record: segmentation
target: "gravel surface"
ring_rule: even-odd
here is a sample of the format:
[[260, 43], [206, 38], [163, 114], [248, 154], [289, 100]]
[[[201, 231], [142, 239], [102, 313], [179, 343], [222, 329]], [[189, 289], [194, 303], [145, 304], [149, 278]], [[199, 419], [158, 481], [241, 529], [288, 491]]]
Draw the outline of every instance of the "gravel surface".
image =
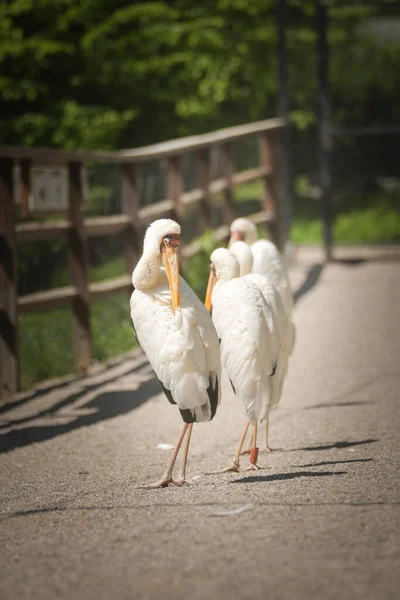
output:
[[[242, 412], [225, 380], [223, 403], [213, 423], [194, 426], [188, 469], [191, 485], [151, 491], [140, 489], [140, 484], [160, 477], [171, 451], [157, 448], [158, 443], [174, 444], [180, 427], [180, 418], [161, 393], [144, 356], [139, 353], [91, 372], [90, 377], [54, 382], [18, 396], [12, 406], [0, 408], [0, 595], [3, 600], [46, 599], [203, 599], [398, 599], [400, 584], [399, 402], [400, 380], [400, 247], [374, 249], [338, 249], [339, 260], [322, 267], [317, 250], [300, 250], [290, 273], [297, 300], [295, 310], [297, 340], [281, 404], [271, 415], [270, 443], [275, 452], [259, 457], [260, 471], [212, 476], [204, 472], [230, 461], [244, 422]], [[225, 513], [243, 507], [241, 513]], [[260, 427], [260, 447], [264, 433]]]

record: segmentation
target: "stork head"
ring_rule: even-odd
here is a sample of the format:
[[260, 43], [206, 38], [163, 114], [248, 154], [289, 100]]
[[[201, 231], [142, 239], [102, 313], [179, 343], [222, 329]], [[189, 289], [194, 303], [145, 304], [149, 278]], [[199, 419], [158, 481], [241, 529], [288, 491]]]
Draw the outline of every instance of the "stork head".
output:
[[180, 306], [179, 287], [179, 268], [178, 251], [180, 240], [181, 229], [179, 224], [170, 219], [159, 219], [150, 224], [145, 235], [143, 248], [145, 252], [153, 252], [156, 254], [161, 254], [163, 263], [168, 280], [171, 292], [173, 309], [175, 310]]
[[144, 251], [148, 250], [163, 252], [163, 247], [170, 246], [177, 248], [179, 246], [181, 230], [180, 224], [170, 219], [160, 219], [151, 223], [148, 227], [145, 234], [143, 247]]
[[243, 241], [249, 245], [253, 244], [258, 238], [257, 228], [250, 220], [243, 218], [238, 218], [232, 222], [230, 229], [231, 233], [230, 241], [229, 242], [229, 246], [237, 241]]
[[238, 261], [240, 268], [240, 275], [241, 277], [248, 274], [252, 272], [253, 264], [253, 255], [251, 250], [247, 244], [243, 241], [238, 241], [230, 245], [230, 251]]
[[210, 273], [205, 301], [205, 305], [208, 311], [211, 311], [212, 301], [212, 294], [214, 286], [217, 281], [229, 281], [240, 276], [240, 267], [238, 262], [234, 255], [226, 248], [218, 248], [212, 253], [210, 258], [211, 262], [210, 269]]

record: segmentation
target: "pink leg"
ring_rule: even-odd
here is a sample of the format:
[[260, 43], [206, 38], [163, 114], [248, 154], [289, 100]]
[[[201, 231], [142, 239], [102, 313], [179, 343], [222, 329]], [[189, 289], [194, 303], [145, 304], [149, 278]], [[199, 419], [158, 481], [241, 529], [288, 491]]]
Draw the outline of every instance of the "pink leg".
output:
[[167, 487], [172, 481], [172, 473], [175, 462], [181, 445], [185, 436], [187, 430], [189, 426], [189, 424], [184, 423], [181, 429], [178, 439], [171, 457], [168, 463], [167, 468], [164, 474], [161, 479], [153, 483], [142, 486], [143, 489], [155, 489], [163, 487]]
[[257, 422], [254, 426], [253, 438], [253, 442], [252, 449], [250, 453], [250, 462], [249, 466], [245, 469], [246, 471], [251, 470], [258, 470], [261, 468], [257, 466], [258, 449], [256, 443], [257, 445], [257, 437], [258, 425]]
[[211, 472], [205, 474], [219, 474], [229, 472], [239, 472], [239, 462], [241, 451], [249, 426], [249, 422], [246, 422], [235, 454], [232, 463], [227, 467]]
[[188, 427], [184, 445], [182, 461], [180, 471], [177, 479], [172, 481], [173, 483], [180, 486], [186, 484], [187, 482], [185, 478], [186, 472], [187, 461], [188, 453], [193, 426], [192, 422]]
[[266, 420], [266, 441], [265, 446], [264, 448], [259, 451], [261, 452], [268, 453], [272, 451], [269, 446], [268, 444], [269, 432], [269, 418], [267, 415]]

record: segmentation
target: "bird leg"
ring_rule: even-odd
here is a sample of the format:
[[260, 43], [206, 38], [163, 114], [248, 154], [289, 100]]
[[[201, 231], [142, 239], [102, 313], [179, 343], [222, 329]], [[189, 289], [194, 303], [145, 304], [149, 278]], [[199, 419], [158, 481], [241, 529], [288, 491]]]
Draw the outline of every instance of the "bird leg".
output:
[[250, 454], [252, 449], [252, 440], [253, 436], [251, 436], [250, 439], [250, 441], [247, 448], [243, 450], [242, 449], [240, 454], [243, 455]]
[[239, 443], [231, 464], [228, 467], [211, 472], [205, 474], [220, 474], [228, 472], [239, 472], [239, 468], [240, 464], [239, 461], [242, 448], [248, 429], [249, 425], [249, 421], [246, 421]]
[[250, 462], [249, 466], [245, 469], [246, 471], [251, 470], [258, 470], [260, 469], [256, 463], [257, 463], [258, 453], [258, 449], [256, 445], [257, 439], [258, 422], [254, 426], [253, 438], [253, 442], [252, 449], [250, 453]]
[[172, 477], [172, 473], [175, 462], [179, 452], [180, 447], [182, 443], [189, 425], [189, 424], [184, 423], [182, 427], [176, 444], [173, 452], [169, 461], [165, 472], [161, 479], [153, 483], [142, 486], [142, 489], [155, 489], [159, 488], [166, 487], [173, 482]]
[[185, 478], [188, 453], [191, 436], [192, 433], [193, 423], [190, 423], [188, 427], [183, 450], [183, 454], [180, 471], [179, 472], [178, 478], [173, 480], [173, 484], [181, 486], [188, 483]]
[[260, 452], [267, 453], [268, 453], [272, 451], [268, 444], [269, 422], [269, 418], [267, 415], [266, 420], [266, 439], [265, 446], [264, 448], [260, 450]]

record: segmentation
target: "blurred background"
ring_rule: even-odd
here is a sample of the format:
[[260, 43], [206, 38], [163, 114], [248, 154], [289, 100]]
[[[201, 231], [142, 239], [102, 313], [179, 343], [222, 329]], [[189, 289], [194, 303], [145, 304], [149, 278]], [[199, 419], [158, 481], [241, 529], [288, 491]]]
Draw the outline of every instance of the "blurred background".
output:
[[[70, 149], [109, 150], [134, 147], [278, 116], [277, 4], [276, 0], [150, 1], [105, 0], [0, 0], [0, 80], [1, 102], [0, 144]], [[328, 39], [330, 56], [329, 73], [333, 125], [332, 174], [333, 240], [337, 243], [391, 243], [400, 241], [400, 167], [398, 151], [400, 136], [400, 2], [392, 1], [331, 1], [323, 2], [329, 8]], [[291, 130], [292, 202], [291, 240], [293, 244], [320, 244], [322, 239], [317, 131], [318, 110], [316, 2], [305, 0], [288, 0], [286, 22], [288, 89]], [[24, 315], [20, 317], [21, 388], [28, 388], [37, 381], [73, 372], [71, 316], [68, 308]], [[66, 241], [59, 239], [19, 245], [19, 294], [68, 285]], [[92, 303], [93, 358], [102, 361], [134, 347], [128, 311], [128, 294], [122, 293]], [[98, 165], [87, 169], [87, 215], [110, 215], [121, 213], [118, 167]], [[90, 238], [90, 282], [99, 281], [125, 273], [127, 268], [120, 237]], [[160, 161], [143, 166], [139, 172], [139, 186], [143, 205], [162, 200], [166, 165]], [[190, 284], [202, 295], [211, 242], [206, 234], [203, 241], [204, 251], [190, 260]], [[255, 136], [235, 145], [235, 159], [239, 170], [257, 165], [257, 145]], [[237, 204], [256, 202], [262, 193], [260, 181], [235, 188]], [[190, 188], [194, 170], [190, 155], [182, 165], [186, 189]], [[210, 158], [213, 177], [218, 176], [221, 161], [217, 147]]]

